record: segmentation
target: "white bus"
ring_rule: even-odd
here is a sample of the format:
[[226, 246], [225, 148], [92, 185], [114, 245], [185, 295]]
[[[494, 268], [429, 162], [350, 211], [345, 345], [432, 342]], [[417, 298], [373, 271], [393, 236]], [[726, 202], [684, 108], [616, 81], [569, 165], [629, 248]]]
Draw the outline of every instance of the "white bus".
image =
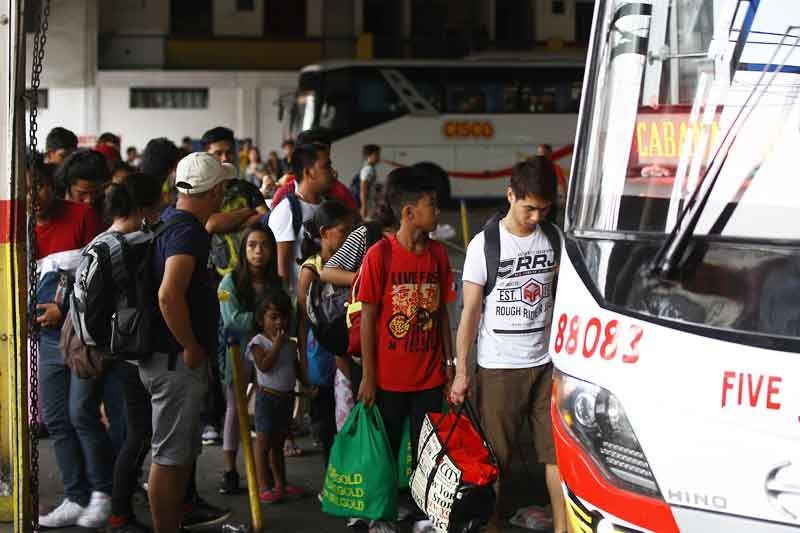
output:
[[568, 169], [578, 110], [584, 65], [582, 58], [532, 62], [432, 61], [333, 61], [305, 67], [300, 74], [297, 92], [283, 107], [284, 136], [292, 138], [301, 131], [313, 128], [327, 129], [333, 140], [332, 156], [341, 180], [347, 184], [362, 165], [361, 148], [367, 144], [381, 145], [383, 162], [378, 175], [383, 179], [392, 167], [420, 164], [438, 184], [441, 197], [464, 198], [503, 197], [512, 164], [534, 155], [538, 144], [552, 144], [559, 165]]
[[565, 237], [549, 345], [555, 366], [552, 414], [556, 447], [572, 532], [796, 532], [800, 526], [800, 178], [797, 171], [800, 142], [800, 0], [597, 0], [566, 211]]

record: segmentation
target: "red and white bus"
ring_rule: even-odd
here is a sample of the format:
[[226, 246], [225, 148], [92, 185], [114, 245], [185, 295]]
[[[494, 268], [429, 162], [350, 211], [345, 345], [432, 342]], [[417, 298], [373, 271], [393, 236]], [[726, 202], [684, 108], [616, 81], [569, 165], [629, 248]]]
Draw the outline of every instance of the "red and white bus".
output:
[[503, 197], [513, 164], [535, 154], [537, 145], [549, 144], [554, 147], [556, 160], [567, 172], [570, 163], [584, 67], [582, 54], [571, 54], [560, 59], [521, 61], [332, 61], [306, 67], [300, 73], [298, 89], [289, 102], [284, 102], [284, 136], [293, 137], [301, 131], [313, 128], [327, 129], [333, 141], [332, 156], [341, 180], [348, 182], [362, 166], [362, 145], [376, 144], [381, 145], [383, 164], [378, 177], [384, 177], [393, 166], [422, 165], [438, 184], [440, 196], [458, 198]]
[[780, 0], [597, 0], [567, 201], [564, 245], [550, 344], [556, 370], [552, 408], [556, 447], [572, 532], [637, 532], [796, 531], [800, 523], [800, 221], [800, 2]]

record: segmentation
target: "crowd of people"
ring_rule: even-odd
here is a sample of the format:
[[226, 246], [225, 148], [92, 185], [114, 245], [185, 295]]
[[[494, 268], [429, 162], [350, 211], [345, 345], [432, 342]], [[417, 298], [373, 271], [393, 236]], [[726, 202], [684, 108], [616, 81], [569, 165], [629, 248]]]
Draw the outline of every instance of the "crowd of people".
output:
[[[396, 457], [405, 420], [409, 418], [414, 456], [425, 413], [441, 411], [444, 398], [458, 405], [476, 388], [479, 411], [503, 472], [507, 472], [521, 421], [530, 418], [538, 459], [545, 464], [556, 533], [567, 531], [549, 421], [550, 362], [547, 345], [553, 290], [543, 291], [540, 313], [510, 313], [504, 307], [524, 304], [501, 299], [497, 293], [532, 281], [554, 289], [559, 250], [541, 230], [557, 196], [555, 169], [546, 156], [515, 165], [508, 192], [509, 212], [497, 224], [500, 262], [517, 265], [513, 274], [487, 271], [484, 232], [470, 243], [464, 268], [464, 308], [453, 349], [447, 305], [454, 299], [452, 270], [444, 246], [428, 237], [437, 227], [439, 212], [435, 187], [416, 167], [395, 168], [378, 188], [379, 145], [364, 146], [364, 166], [349, 187], [338, 180], [325, 134], [309, 130], [283, 144], [283, 159], [272, 151], [265, 163], [250, 140], [238, 144], [231, 129], [216, 126], [203, 134], [198, 144], [185, 137], [180, 147], [164, 137], [151, 140], [141, 153], [131, 146], [121, 158], [119, 136], [103, 133], [94, 148], [78, 148], [77, 136], [61, 127], [48, 134], [45, 152], [31, 158], [38, 274], [37, 308], [41, 430], [51, 437], [65, 495], [62, 504], [38, 518], [43, 527], [79, 526], [134, 533], [149, 530], [133, 513], [132, 498], [145, 485], [154, 531], [169, 532], [205, 526], [225, 520], [230, 512], [207, 503], [197, 492], [196, 470], [203, 443], [221, 441], [225, 467], [219, 489], [222, 494], [239, 494], [241, 481], [236, 465], [240, 438], [231, 357], [240, 352], [239, 365], [255, 399], [255, 458], [260, 501], [274, 503], [304, 495], [305, 490], [293, 485], [285, 457], [297, 453], [296, 436], [303, 404], [308, 404], [313, 432], [327, 460], [336, 434], [356, 402], [378, 406]], [[137, 333], [153, 348], [146, 358], [127, 359], [112, 351], [113, 323], [91, 343], [88, 359], [84, 335], [76, 335], [82, 312], [72, 294], [88, 250], [106, 250], [118, 240], [124, 253], [147, 241], [144, 259], [157, 316], [152, 328]], [[360, 352], [328, 350], [309, 320], [309, 293], [314, 283], [349, 292], [357, 282], [353, 297], [361, 303]], [[501, 531], [506, 510], [500, 498], [489, 531]], [[469, 368], [467, 353], [478, 339], [478, 373]], [[392, 522], [366, 524], [373, 531], [393, 531]], [[144, 484], [141, 467], [149, 452], [152, 464]], [[423, 521], [418, 510], [407, 513]], [[333, 335], [349, 336], [345, 328]]]

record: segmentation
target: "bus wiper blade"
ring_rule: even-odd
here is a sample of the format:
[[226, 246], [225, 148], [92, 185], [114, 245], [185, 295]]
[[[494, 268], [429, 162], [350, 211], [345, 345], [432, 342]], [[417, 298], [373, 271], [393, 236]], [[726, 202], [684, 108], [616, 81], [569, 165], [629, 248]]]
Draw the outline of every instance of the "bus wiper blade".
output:
[[[792, 52], [800, 43], [800, 35], [790, 36], [790, 33], [800, 28], [800, 26], [789, 26], [778, 43], [768, 63], [765, 64], [757, 81], [724, 136], [698, 186], [696, 186], [686, 206], [679, 214], [675, 226], [656, 255], [650, 270], [652, 274], [662, 277], [669, 277], [675, 274], [678, 269], [678, 263], [682, 258], [716, 184], [729, 152], [737, 136], [763, 97], [785, 65]], [[775, 59], [789, 37], [794, 37], [794, 41], [780, 64], [776, 66]], [[761, 84], [768, 72], [772, 74], [767, 83]], [[752, 105], [748, 104], [758, 92]]]

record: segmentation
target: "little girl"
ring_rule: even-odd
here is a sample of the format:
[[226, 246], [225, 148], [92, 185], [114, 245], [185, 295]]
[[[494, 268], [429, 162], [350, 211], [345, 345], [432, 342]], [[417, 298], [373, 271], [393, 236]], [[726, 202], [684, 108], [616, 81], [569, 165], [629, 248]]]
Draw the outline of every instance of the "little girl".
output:
[[[227, 335], [237, 337], [240, 341], [243, 354], [256, 330], [255, 318], [256, 304], [260, 295], [270, 288], [281, 288], [281, 281], [277, 273], [277, 254], [275, 237], [269, 228], [260, 224], [255, 224], [246, 228], [242, 235], [239, 250], [239, 261], [235, 270], [223, 278], [218, 289], [218, 296], [221, 314]], [[223, 438], [223, 451], [225, 470], [219, 490], [221, 494], [236, 494], [239, 490], [239, 475], [236, 469], [236, 456], [239, 444], [239, 427], [233, 381], [233, 369], [228, 349], [224, 366], [221, 371], [226, 389], [226, 408]], [[249, 382], [252, 375], [252, 364], [241, 364], [243, 382]]]
[[[312, 424], [322, 445], [326, 467], [336, 430], [335, 403], [333, 386], [336, 367], [334, 356], [343, 356], [347, 354], [331, 354], [316, 339], [312, 330], [308, 327], [306, 303], [306, 296], [313, 280], [318, 277], [323, 266], [340, 247], [351, 229], [354, 214], [338, 201], [326, 201], [319, 206], [312, 219], [304, 224], [304, 238], [301, 248], [302, 256], [307, 258], [302, 264], [298, 282], [297, 295], [299, 326], [299, 341], [301, 358], [307, 370], [308, 380], [314, 391], [311, 402], [311, 416]], [[345, 338], [348, 331], [342, 330], [342, 334]]]
[[[255, 412], [256, 442], [255, 460], [261, 501], [268, 503], [278, 503], [288, 496], [303, 496], [303, 490], [287, 484], [285, 462], [283, 448], [289, 429], [294, 398], [293, 393], [299, 365], [297, 344], [288, 337], [287, 333], [292, 312], [292, 304], [288, 295], [280, 289], [270, 289], [263, 295], [256, 312], [256, 320], [261, 332], [252, 339], [247, 348], [247, 357], [255, 363], [257, 374], [257, 385]], [[269, 489], [267, 467], [271, 470], [275, 488]]]

